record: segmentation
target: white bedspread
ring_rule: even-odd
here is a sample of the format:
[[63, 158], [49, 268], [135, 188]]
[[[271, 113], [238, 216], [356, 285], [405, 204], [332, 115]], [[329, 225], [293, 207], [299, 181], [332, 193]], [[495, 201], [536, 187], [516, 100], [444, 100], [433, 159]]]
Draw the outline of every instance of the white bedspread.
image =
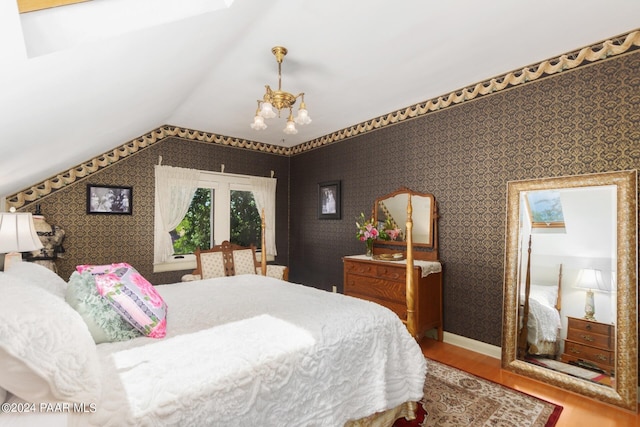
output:
[[558, 310], [543, 300], [532, 297], [529, 298], [528, 338], [529, 343], [556, 342], [559, 338], [559, 331], [561, 327], [561, 319]]
[[168, 306], [167, 337], [160, 340], [142, 337], [130, 341], [97, 345], [102, 367], [103, 393], [96, 413], [70, 416], [73, 425], [150, 426], [164, 425], [201, 426], [341, 426], [348, 420], [361, 418], [422, 397], [426, 366], [421, 350], [394, 313], [376, 304], [266, 277], [249, 275], [157, 286]]

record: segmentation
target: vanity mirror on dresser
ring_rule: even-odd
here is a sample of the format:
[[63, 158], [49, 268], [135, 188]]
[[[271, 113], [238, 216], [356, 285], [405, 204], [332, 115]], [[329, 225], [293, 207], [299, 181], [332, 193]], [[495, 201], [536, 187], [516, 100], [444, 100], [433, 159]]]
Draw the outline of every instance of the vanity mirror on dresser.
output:
[[437, 338], [442, 342], [443, 334], [442, 307], [442, 265], [439, 261], [437, 239], [437, 204], [432, 194], [414, 192], [405, 187], [375, 200], [373, 212], [374, 221], [380, 230], [390, 227], [400, 230], [395, 240], [375, 239], [373, 247], [373, 256], [357, 255], [344, 257], [344, 294], [368, 300], [384, 306], [395, 312], [406, 325], [410, 333], [417, 339], [422, 338], [426, 332], [433, 329], [437, 330]]

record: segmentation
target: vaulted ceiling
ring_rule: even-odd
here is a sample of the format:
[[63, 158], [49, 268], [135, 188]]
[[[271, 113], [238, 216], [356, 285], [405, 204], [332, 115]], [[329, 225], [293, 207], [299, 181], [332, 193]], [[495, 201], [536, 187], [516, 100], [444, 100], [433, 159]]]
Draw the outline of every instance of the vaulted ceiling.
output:
[[[454, 0], [446, 1], [405, 0], [393, 3], [379, 0], [321, 1], [297, 0], [92, 0], [83, 3], [21, 14], [13, 1], [0, 3], [0, 197], [19, 191], [166, 124], [285, 147], [295, 146], [353, 125], [583, 47], [637, 29], [640, 2], [631, 0], [542, 0], [535, 2]], [[278, 87], [277, 64], [270, 48], [281, 44], [289, 51], [282, 64], [282, 89], [292, 93], [302, 92], [313, 123], [299, 127], [296, 136], [283, 134], [286, 116], [267, 120], [268, 128], [258, 132], [249, 127], [266, 86]]]

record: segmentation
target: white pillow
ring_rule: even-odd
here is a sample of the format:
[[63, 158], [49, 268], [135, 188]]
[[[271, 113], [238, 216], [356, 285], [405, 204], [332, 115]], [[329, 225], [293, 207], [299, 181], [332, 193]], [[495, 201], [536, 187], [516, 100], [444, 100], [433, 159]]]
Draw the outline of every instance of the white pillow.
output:
[[97, 396], [101, 393], [99, 364], [95, 344], [82, 318], [63, 300], [20, 278], [4, 273], [0, 275], [0, 367], [0, 387], [29, 402], [37, 403], [46, 401], [53, 402], [63, 401], [85, 403], [97, 402]]
[[558, 289], [557, 286], [533, 285], [532, 283], [530, 290], [530, 298], [535, 299], [544, 305], [554, 307], [557, 301], [557, 293]]
[[9, 269], [4, 272], [8, 274], [19, 277], [23, 279], [64, 299], [67, 285], [66, 281], [64, 280], [53, 271], [41, 265], [31, 262], [26, 262], [24, 261], [10, 264]]

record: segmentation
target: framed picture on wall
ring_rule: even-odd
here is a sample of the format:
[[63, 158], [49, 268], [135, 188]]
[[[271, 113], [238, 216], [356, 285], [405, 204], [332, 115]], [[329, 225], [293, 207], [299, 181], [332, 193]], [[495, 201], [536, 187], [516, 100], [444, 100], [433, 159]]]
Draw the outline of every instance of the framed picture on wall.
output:
[[318, 197], [318, 219], [341, 219], [341, 196], [340, 181], [329, 181], [320, 183], [319, 182]]
[[87, 195], [86, 206], [87, 214], [105, 214], [128, 215], [132, 215], [132, 187], [120, 186], [114, 186], [91, 184], [87, 184]]

